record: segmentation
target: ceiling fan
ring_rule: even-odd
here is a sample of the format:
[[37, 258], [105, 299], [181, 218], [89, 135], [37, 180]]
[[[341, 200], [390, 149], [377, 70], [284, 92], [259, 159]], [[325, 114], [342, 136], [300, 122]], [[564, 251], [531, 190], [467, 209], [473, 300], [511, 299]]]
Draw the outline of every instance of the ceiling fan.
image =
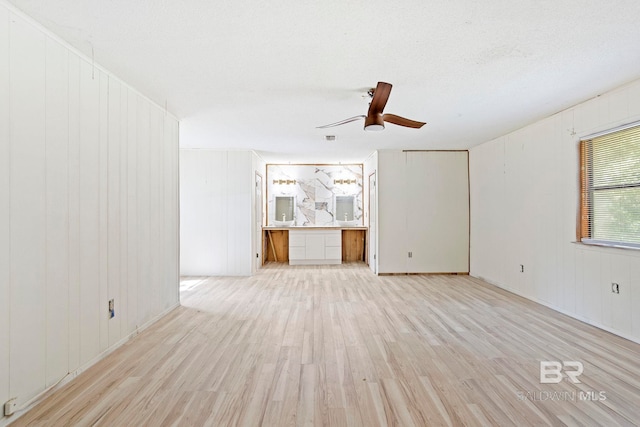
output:
[[420, 128], [427, 123], [412, 120], [391, 114], [383, 114], [384, 108], [388, 100], [391, 91], [392, 85], [385, 82], [378, 82], [377, 87], [368, 91], [369, 96], [372, 98], [367, 115], [359, 115], [334, 123], [317, 127], [318, 128], [327, 128], [341, 125], [365, 118], [364, 130], [371, 131], [379, 131], [384, 129], [384, 122], [386, 122], [401, 126], [412, 128]]

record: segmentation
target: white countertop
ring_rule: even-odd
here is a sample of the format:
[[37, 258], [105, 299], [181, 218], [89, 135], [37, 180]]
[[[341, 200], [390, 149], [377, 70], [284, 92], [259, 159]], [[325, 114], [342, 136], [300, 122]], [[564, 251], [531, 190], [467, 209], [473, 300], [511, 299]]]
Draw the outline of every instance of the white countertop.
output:
[[262, 230], [367, 230], [369, 227], [361, 226], [317, 226], [264, 226]]

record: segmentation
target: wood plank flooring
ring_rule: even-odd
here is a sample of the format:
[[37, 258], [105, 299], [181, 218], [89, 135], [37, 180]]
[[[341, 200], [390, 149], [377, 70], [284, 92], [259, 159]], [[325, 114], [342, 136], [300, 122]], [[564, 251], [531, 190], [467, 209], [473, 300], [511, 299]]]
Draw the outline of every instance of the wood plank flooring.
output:
[[[184, 278], [181, 284], [182, 305], [17, 420], [13, 425], [196, 426], [285, 426], [308, 425], [337, 426], [582, 425], [593, 426], [636, 425], [640, 419], [640, 346], [467, 276], [374, 276], [363, 263], [336, 266], [287, 266], [271, 263], [252, 278]], [[540, 384], [539, 361], [579, 361], [585, 365], [578, 385], [564, 379], [559, 384]]]

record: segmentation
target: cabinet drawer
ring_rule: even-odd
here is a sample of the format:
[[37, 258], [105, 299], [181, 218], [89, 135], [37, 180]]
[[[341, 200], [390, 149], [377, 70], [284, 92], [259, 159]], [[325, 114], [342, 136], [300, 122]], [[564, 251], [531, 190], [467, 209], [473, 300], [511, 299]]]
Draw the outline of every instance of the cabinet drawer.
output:
[[327, 246], [329, 247], [325, 247], [325, 259], [330, 260], [341, 260], [342, 258], [342, 248], [338, 246], [336, 247], [331, 246], [331, 247]]
[[289, 233], [289, 246], [292, 247], [304, 247], [306, 243], [306, 238], [305, 234], [296, 233], [291, 231]]
[[314, 260], [320, 260], [324, 258], [324, 239], [322, 235], [316, 234], [310, 234], [306, 236], [306, 259]]
[[328, 234], [325, 237], [325, 246], [330, 247], [337, 247], [341, 246], [341, 235], [339, 231], [338, 233], [334, 233]]
[[304, 246], [302, 247], [289, 247], [289, 259], [292, 260], [304, 260], [306, 256], [306, 251]]

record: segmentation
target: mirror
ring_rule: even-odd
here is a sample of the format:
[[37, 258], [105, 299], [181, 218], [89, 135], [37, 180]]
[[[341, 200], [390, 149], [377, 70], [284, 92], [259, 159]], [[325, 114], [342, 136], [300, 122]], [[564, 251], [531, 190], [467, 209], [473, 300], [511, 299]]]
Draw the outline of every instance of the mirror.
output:
[[354, 196], [336, 196], [335, 203], [335, 220], [340, 221], [350, 221], [354, 220]]
[[275, 199], [275, 214], [274, 221], [294, 221], [294, 209], [295, 205], [293, 196], [276, 196]]

